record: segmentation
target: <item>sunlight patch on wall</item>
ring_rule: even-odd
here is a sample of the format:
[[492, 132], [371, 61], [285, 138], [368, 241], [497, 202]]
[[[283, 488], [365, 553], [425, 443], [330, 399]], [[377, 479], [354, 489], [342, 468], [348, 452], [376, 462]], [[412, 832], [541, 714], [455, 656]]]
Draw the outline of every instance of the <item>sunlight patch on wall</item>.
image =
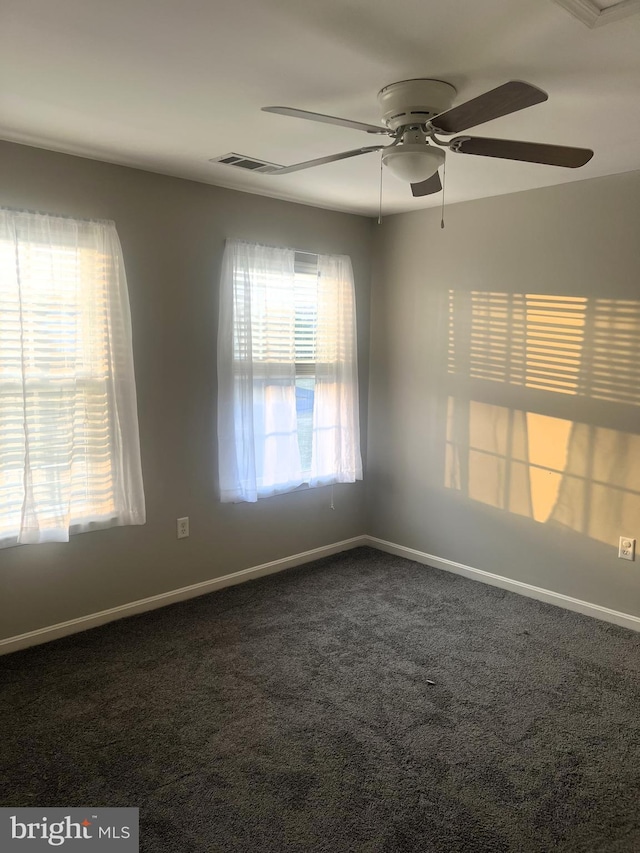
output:
[[530, 486], [531, 488], [534, 521], [544, 522], [548, 520], [556, 503], [566, 462], [570, 436], [573, 424], [569, 421], [530, 412], [526, 412]]
[[564, 526], [608, 544], [616, 543], [621, 530], [634, 528], [640, 515], [640, 436], [595, 426], [479, 402], [449, 397], [445, 465], [445, 487], [458, 491], [473, 500], [540, 522]]
[[[580, 296], [449, 290], [447, 373], [455, 382], [448, 403], [444, 484], [469, 498], [542, 523], [561, 525], [613, 545], [624, 529], [634, 530], [640, 517], [640, 436], [614, 428], [627, 407], [640, 405], [640, 302], [635, 300], [595, 299]], [[500, 383], [517, 405], [494, 405], [495, 383]], [[558, 394], [572, 397], [571, 415], [576, 412], [576, 421], [566, 419], [566, 405], [559, 406]], [[597, 410], [597, 423], [587, 422]]]
[[448, 401], [447, 442], [445, 481], [447, 487], [463, 491], [470, 498], [543, 523], [548, 520], [556, 503], [566, 461], [572, 423], [568, 421], [474, 401], [463, 402], [450, 397]]
[[640, 406], [640, 302], [632, 300], [597, 299], [575, 296], [449, 290], [449, 307], [448, 372], [470, 378], [510, 384], [528, 388]]

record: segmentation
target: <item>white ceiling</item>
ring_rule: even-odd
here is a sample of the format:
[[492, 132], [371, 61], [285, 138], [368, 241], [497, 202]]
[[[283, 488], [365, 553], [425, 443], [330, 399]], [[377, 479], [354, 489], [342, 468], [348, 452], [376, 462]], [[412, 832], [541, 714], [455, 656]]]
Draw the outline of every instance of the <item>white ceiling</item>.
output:
[[[376, 153], [285, 176], [258, 175], [207, 162], [210, 158], [233, 151], [284, 165], [381, 141], [358, 131], [262, 113], [261, 105], [287, 105], [378, 124], [376, 91], [392, 82], [418, 76], [447, 80], [458, 88], [457, 104], [511, 79], [525, 80], [549, 92], [548, 102], [481, 126], [477, 134], [593, 148], [596, 154], [588, 166], [575, 170], [451, 154], [447, 154], [446, 203], [640, 169], [640, 14], [591, 30], [551, 0], [228, 0], [0, 0], [0, 138], [323, 207], [372, 215], [378, 212], [380, 161]], [[408, 187], [385, 170], [382, 207], [386, 214], [440, 204], [441, 195], [413, 200]]]

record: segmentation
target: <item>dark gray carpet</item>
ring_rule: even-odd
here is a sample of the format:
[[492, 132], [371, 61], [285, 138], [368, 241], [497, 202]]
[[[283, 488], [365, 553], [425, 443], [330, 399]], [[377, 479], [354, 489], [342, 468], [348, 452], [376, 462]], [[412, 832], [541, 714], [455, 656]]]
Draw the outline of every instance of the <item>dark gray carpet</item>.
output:
[[0, 659], [1, 806], [140, 806], [142, 849], [146, 853], [184, 853], [316, 851], [368, 853], [486, 851], [612, 853], [640, 850], [640, 635], [369, 549], [364, 548]]

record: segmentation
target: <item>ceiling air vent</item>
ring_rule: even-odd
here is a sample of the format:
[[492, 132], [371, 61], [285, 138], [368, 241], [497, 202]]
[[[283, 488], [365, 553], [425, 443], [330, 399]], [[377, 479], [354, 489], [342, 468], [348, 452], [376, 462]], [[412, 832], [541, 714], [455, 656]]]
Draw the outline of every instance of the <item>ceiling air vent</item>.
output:
[[242, 169], [255, 172], [268, 171], [275, 167], [279, 168], [276, 164], [251, 158], [235, 153], [230, 153], [212, 159], [208, 162], [216, 163], [220, 163]]

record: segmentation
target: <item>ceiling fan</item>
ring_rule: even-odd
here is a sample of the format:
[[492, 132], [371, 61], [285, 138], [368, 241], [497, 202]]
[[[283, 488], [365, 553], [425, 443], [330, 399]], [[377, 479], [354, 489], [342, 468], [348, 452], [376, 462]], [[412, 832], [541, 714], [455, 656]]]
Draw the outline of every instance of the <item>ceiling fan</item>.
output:
[[469, 154], [573, 168], [583, 166], [593, 157], [593, 150], [504, 139], [459, 135], [447, 140], [439, 137], [458, 134], [470, 128], [545, 101], [549, 97], [544, 91], [526, 82], [511, 81], [451, 109], [457, 91], [450, 83], [429, 79], [414, 79], [390, 84], [377, 93], [384, 125], [374, 125], [288, 107], [274, 106], [262, 107], [263, 111], [361, 130], [369, 134], [386, 135], [392, 139], [392, 144], [367, 146], [287, 166], [268, 165], [258, 171], [265, 174], [282, 175], [376, 151], [382, 151], [382, 161], [397, 177], [410, 183], [413, 195], [417, 197], [439, 192], [442, 186], [437, 169], [445, 162], [445, 148], [457, 154]]

